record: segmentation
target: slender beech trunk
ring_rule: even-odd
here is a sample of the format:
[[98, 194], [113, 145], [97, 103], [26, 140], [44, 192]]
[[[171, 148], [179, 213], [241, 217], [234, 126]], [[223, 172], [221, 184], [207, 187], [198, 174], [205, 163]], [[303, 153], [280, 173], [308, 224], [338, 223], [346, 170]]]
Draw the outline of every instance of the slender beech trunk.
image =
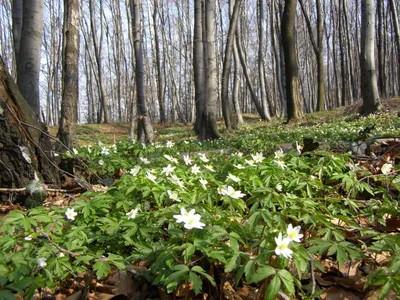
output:
[[295, 43], [295, 24], [296, 16], [297, 0], [286, 0], [281, 22], [282, 42], [284, 53], [285, 63], [286, 85], [287, 109], [289, 121], [293, 119], [299, 119], [303, 117], [303, 114], [301, 102], [299, 81]]
[[140, 15], [141, 4], [141, 0], [135, 0], [131, 3], [132, 17], [132, 21], [134, 42], [135, 60], [136, 87], [137, 93], [137, 110], [138, 126], [137, 137], [138, 141], [142, 141], [151, 142], [154, 140], [154, 134], [151, 122], [148, 113], [144, 90], [144, 67], [142, 46], [141, 25]]
[[60, 125], [58, 131], [58, 137], [63, 144], [69, 148], [72, 148], [75, 134], [75, 126], [77, 122], [77, 107], [79, 95], [79, 22], [79, 0], [64, 0], [63, 51], [63, 68], [62, 79], [63, 83]]
[[362, 11], [361, 43], [361, 47], [360, 64], [362, 69], [361, 72], [361, 79], [363, 102], [363, 114], [366, 115], [374, 113], [379, 110], [380, 103], [377, 85], [374, 50], [375, 46], [375, 36], [374, 32], [375, 28], [375, 0], [364, 0], [361, 5]]
[[316, 58], [317, 62], [317, 72], [318, 76], [317, 83], [318, 81], [317, 87], [318, 91], [317, 92], [317, 111], [323, 111], [325, 108], [325, 103], [324, 96], [325, 92], [324, 71], [323, 41], [323, 30], [322, 21], [323, 19], [321, 5], [321, 0], [316, 0], [317, 16], [317, 42], [315, 42], [312, 28], [311, 23], [306, 10], [304, 6], [303, 0], [299, 0], [305, 19], [308, 31]]
[[19, 51], [17, 63], [17, 81], [19, 90], [30, 106], [39, 120], [40, 113], [39, 82], [41, 47], [43, 31], [43, 20], [44, 0], [32, 0], [30, 1], [23, 1], [23, 6], [21, 35]]
[[19, 52], [20, 48], [21, 34], [22, 29], [23, 5], [23, 0], [12, 0], [12, 22], [13, 40], [14, 54], [15, 56], [16, 66], [18, 66]]
[[393, 25], [395, 33], [395, 40], [397, 47], [397, 51], [398, 71], [397, 78], [398, 80], [398, 86], [397, 90], [399, 94], [400, 92], [400, 30], [399, 25], [397, 12], [395, 2], [395, 0], [388, 0], [390, 4], [390, 6], [392, 18]]
[[235, 126], [230, 106], [228, 88], [229, 90], [229, 81], [231, 66], [234, 43], [235, 33], [237, 28], [238, 22], [242, 1], [243, 0], [236, 0], [233, 9], [232, 16], [231, 14], [229, 29], [227, 35], [227, 40], [225, 48], [225, 53], [223, 65], [221, 96], [223, 117], [224, 117], [225, 123], [227, 130], [232, 130]]

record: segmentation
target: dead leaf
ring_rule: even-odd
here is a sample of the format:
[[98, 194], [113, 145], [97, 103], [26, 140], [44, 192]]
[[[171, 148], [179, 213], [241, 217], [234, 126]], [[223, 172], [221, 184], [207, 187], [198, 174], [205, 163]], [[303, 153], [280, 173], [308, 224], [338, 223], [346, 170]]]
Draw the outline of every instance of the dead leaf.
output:
[[340, 267], [340, 271], [344, 277], [349, 277], [356, 276], [357, 274], [358, 269], [361, 264], [361, 261], [347, 261], [349, 262], [345, 262], [343, 266]]
[[66, 300], [80, 300], [82, 296], [82, 291], [80, 290], [78, 291], [66, 298]]
[[335, 287], [331, 287], [327, 289], [319, 296], [323, 300], [359, 300], [360, 298], [353, 293], [340, 288]]
[[[375, 291], [371, 291], [361, 300], [377, 300], [379, 297], [381, 293], [379, 290], [373, 290]], [[390, 291], [386, 297], [385, 296], [385, 300], [394, 300], [398, 299], [397, 296], [397, 294], [392, 290], [390, 290]]]

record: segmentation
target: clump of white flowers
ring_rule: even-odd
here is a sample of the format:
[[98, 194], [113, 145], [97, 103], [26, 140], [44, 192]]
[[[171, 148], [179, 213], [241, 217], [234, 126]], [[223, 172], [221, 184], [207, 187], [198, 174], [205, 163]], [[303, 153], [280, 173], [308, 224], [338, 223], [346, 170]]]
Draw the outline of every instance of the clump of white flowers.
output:
[[301, 242], [301, 238], [303, 237], [303, 234], [300, 234], [301, 227], [299, 226], [293, 227], [293, 225], [289, 223], [287, 230], [287, 237], [283, 238], [282, 232], [281, 234], [280, 232], [278, 236], [275, 240], [277, 247], [276, 245], [275, 252], [277, 256], [282, 255], [287, 258], [291, 258], [293, 252], [289, 247], [289, 243], [293, 241], [296, 242]]

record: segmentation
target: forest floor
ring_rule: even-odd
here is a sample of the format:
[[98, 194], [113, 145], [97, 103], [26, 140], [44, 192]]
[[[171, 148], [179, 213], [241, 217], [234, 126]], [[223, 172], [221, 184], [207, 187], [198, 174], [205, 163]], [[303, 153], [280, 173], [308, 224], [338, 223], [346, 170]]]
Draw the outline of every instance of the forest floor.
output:
[[[240, 150], [246, 155], [259, 151], [266, 156], [273, 155], [274, 148], [287, 144], [293, 145], [294, 141], [299, 141], [307, 135], [319, 135], [315, 139], [328, 137], [335, 141], [335, 136], [345, 123], [358, 123], [349, 127], [357, 136], [360, 128], [367, 128], [375, 122], [382, 132], [391, 127], [393, 138], [389, 140], [389, 151], [386, 140], [376, 148], [378, 159], [356, 154], [352, 156], [352, 162], [361, 165], [365, 172], [370, 172], [366, 177], [358, 172], [351, 187], [343, 183], [330, 186], [338, 174], [332, 174], [332, 179], [328, 179], [328, 174], [321, 185], [310, 185], [310, 192], [307, 186], [307, 193], [315, 193], [315, 203], [321, 204], [318, 199], [327, 192], [332, 193], [339, 199], [347, 199], [351, 193], [357, 190], [356, 185], [373, 176], [382, 177], [382, 173], [376, 165], [386, 159], [393, 161], [393, 166], [397, 168], [400, 161], [400, 150], [398, 121], [391, 122], [400, 114], [400, 97], [389, 101], [383, 101], [383, 112], [392, 114], [378, 118], [359, 122], [361, 118], [358, 114], [363, 103], [358, 102], [348, 107], [307, 115], [301, 120], [285, 124], [280, 120], [275, 119], [270, 122], [262, 121], [255, 115], [243, 115], [246, 125], [236, 133], [225, 132], [223, 121], [219, 121], [221, 132], [227, 143], [222, 142], [216, 145], [196, 142], [196, 138], [191, 126], [178, 123], [165, 125], [153, 124], [156, 135], [156, 145], [164, 144], [168, 141], [172, 141], [176, 144], [177, 150], [170, 150], [173, 155], [181, 148], [183, 153], [189, 146], [185, 145], [182, 141], [192, 142], [194, 148], [190, 148], [191, 157], [195, 158], [198, 153], [206, 153], [216, 168], [223, 167], [225, 163], [229, 164], [230, 156], [223, 156], [222, 152], [230, 148]], [[223, 266], [215, 264], [215, 270], [207, 270], [220, 285], [218, 291], [219, 295], [211, 295], [216, 291], [206, 284], [203, 292], [194, 297], [193, 285], [180, 284], [174, 292], [166, 293], [165, 287], [160, 284], [154, 285], [144, 279], [143, 272], [151, 271], [150, 262], [146, 260], [139, 260], [135, 263], [126, 267], [127, 271], [119, 271], [113, 266], [110, 272], [101, 280], [92, 279], [88, 287], [87, 282], [87, 272], [82, 272], [69, 277], [58, 285], [57, 289], [41, 288], [32, 299], [53, 299], [57, 300], [66, 299], [71, 300], [84, 299], [86, 294], [88, 299], [112, 300], [129, 299], [238, 299], [258, 300], [268, 287], [266, 279], [256, 284], [249, 284], [245, 283], [236, 286], [233, 272], [223, 272]], [[378, 282], [375, 289], [372, 285], [365, 288], [370, 276], [374, 281], [372, 269], [389, 268], [393, 262], [388, 250], [372, 252], [357, 249], [367, 258], [345, 260], [352, 257], [351, 251], [345, 255], [345, 259], [339, 257], [339, 253], [330, 256], [327, 250], [319, 255], [315, 253], [320, 269], [326, 269], [315, 273], [307, 273], [299, 285], [308, 286], [312, 284], [318, 287], [319, 291], [313, 297], [332, 300], [341, 299], [380, 299], [382, 283]], [[139, 159], [143, 149], [139, 145], [134, 156], [130, 145], [121, 144], [121, 149], [115, 151], [115, 160], [111, 158], [99, 167], [97, 163], [101, 157], [99, 152], [104, 145], [108, 145], [111, 151], [113, 146], [129, 136], [129, 124], [115, 123], [111, 124], [78, 124], [77, 129], [77, 143], [76, 147], [80, 153], [86, 151], [88, 145], [99, 148], [97, 154], [84, 153], [79, 162], [75, 161], [77, 174], [86, 175], [86, 180], [92, 184], [96, 191], [103, 191], [107, 193], [107, 184], [103, 183], [107, 180], [116, 183], [127, 175], [128, 167], [124, 170], [118, 165], [122, 160], [127, 159], [120, 164], [132, 167], [132, 162], [139, 164]], [[81, 198], [84, 191], [81, 184], [74, 183], [72, 178], [65, 177], [66, 181], [60, 190], [49, 190], [48, 196], [43, 203], [46, 209], [70, 207]], [[357, 207], [357, 213], [354, 218], [360, 228], [367, 227], [378, 235], [384, 235], [389, 238], [399, 236], [400, 217], [393, 214], [389, 218], [387, 213], [383, 212], [379, 224], [377, 221], [371, 222], [360, 213]], [[312, 153], [299, 157], [288, 154], [292, 159], [301, 161], [298, 165], [299, 169], [281, 176], [293, 177], [295, 181], [298, 173], [304, 171], [304, 165], [309, 163], [312, 169], [323, 157], [327, 158], [331, 155], [324, 152]], [[342, 222], [336, 219], [338, 231], [343, 232], [346, 240], [352, 245], [359, 247], [359, 233], [346, 225], [346, 220]], [[280, 292], [276, 299], [308, 299], [306, 293], [297, 286], [296, 293], [288, 297], [282, 291], [290, 292], [284, 284], [284, 277], [281, 277], [282, 284]], [[27, 211], [25, 207], [19, 205], [1, 204], [0, 209], [1, 220], [5, 221], [8, 214], [13, 210]], [[400, 282], [399, 271], [394, 271], [390, 278], [393, 282], [386, 294], [385, 299], [398, 299], [393, 287]], [[238, 188], [247, 189], [247, 193], [252, 194], [254, 189], [250, 185], [250, 180], [256, 176], [262, 176], [262, 173], [247, 174], [243, 173], [235, 173], [246, 178]], [[156, 153], [157, 149], [146, 149], [148, 158], [155, 159], [151, 166], [155, 168], [165, 166], [165, 161], [161, 162], [162, 156]], [[372, 202], [361, 188], [354, 198], [363, 203]], [[384, 185], [388, 183], [380, 179], [370, 183], [370, 188], [379, 190]], [[297, 188], [293, 188], [293, 184], [283, 180], [282, 183], [293, 195], [302, 191]], [[193, 187], [194, 195], [201, 198], [202, 193], [206, 193], [199, 184]], [[84, 162], [88, 166], [92, 157], [94, 162], [90, 166], [91, 170], [80, 173], [81, 167], [80, 163]], [[255, 256], [243, 242], [240, 250], [250, 257]], [[17, 291], [11, 284], [2, 286], [0, 281], [0, 300], [3, 289]], [[114, 194], [119, 188], [122, 195], [129, 194], [122, 185], [114, 187]], [[297, 265], [291, 263], [287, 268], [295, 277]], [[90, 174], [92, 172], [106, 180], [97, 183]], [[348, 169], [348, 162], [343, 161], [343, 176], [347, 176]], [[235, 172], [233, 166], [223, 171], [219, 171], [221, 176], [226, 176], [225, 172]], [[400, 192], [394, 188], [390, 190], [395, 201]], [[338, 147], [331, 153], [338, 153], [339, 157], [348, 150], [338, 150]], [[56, 135], [57, 128], [53, 127], [49, 128], [51, 134]], [[308, 236], [317, 238], [317, 233], [309, 231]], [[23, 299], [20, 292], [15, 295], [17, 299]], [[246, 279], [251, 282], [251, 274], [246, 274]], [[310, 179], [306, 179], [304, 186], [310, 184]], [[144, 185], [139, 183], [137, 188], [142, 189]], [[396, 178], [398, 170], [389, 181]], [[290, 202], [294, 200], [289, 197], [285, 200]], [[396, 265], [400, 265], [400, 259], [397, 259]], [[171, 188], [166, 184], [163, 189]], [[112, 165], [118, 159], [117, 166]], [[343, 211], [349, 209], [343, 205]], [[343, 137], [338, 135], [338, 142]], [[271, 141], [263, 140], [271, 137]], [[209, 173], [211, 179], [215, 175]], [[143, 172], [146, 166], [142, 164]], [[392, 157], [387, 158], [388, 152]], [[364, 243], [373, 243], [369, 240]], [[341, 119], [342, 123], [336, 124]], [[310, 173], [315, 175], [315, 170]], [[191, 181], [188, 176], [187, 182]], [[349, 210], [348, 214], [354, 213]], [[249, 217], [244, 214], [243, 218]], [[335, 205], [333, 201], [331, 206]]]

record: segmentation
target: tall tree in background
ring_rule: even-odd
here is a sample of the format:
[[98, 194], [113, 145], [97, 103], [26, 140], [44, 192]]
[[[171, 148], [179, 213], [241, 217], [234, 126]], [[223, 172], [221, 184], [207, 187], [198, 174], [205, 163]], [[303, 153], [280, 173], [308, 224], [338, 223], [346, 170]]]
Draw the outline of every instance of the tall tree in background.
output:
[[154, 0], [153, 17], [154, 34], [155, 52], [156, 57], [157, 75], [157, 96], [159, 104], [160, 118], [160, 123], [165, 125], [166, 121], [166, 116], [165, 111], [164, 98], [163, 81], [161, 69], [161, 64], [159, 39], [158, 34], [159, 30], [157, 24], [157, 19], [159, 7], [158, 4], [158, 0]]
[[[38, 118], [40, 115], [39, 80], [41, 48], [43, 29], [43, 12], [44, 4], [43, 0], [32, 0], [30, 1], [23, 1], [22, 6], [22, 23], [17, 62], [17, 81], [18, 87], [22, 95], [26, 100]], [[17, 10], [15, 13], [18, 14]]]
[[217, 74], [215, 47], [215, 1], [210, 0], [200, 1], [195, 1], [194, 43], [193, 56], [194, 72], [195, 90], [196, 112], [196, 118], [195, 129], [198, 135], [199, 140], [215, 139], [220, 137], [217, 126], [216, 113], [216, 107], [218, 91], [217, 86]]
[[392, 20], [395, 33], [395, 40], [397, 47], [398, 67], [398, 86], [397, 90], [399, 94], [400, 92], [400, 30], [399, 25], [397, 12], [395, 2], [395, 0], [388, 0], [390, 3], [390, 7], [392, 16]]
[[363, 0], [361, 3], [361, 18], [362, 22], [361, 31], [361, 52], [360, 56], [361, 74], [361, 88], [363, 99], [363, 114], [367, 115], [376, 112], [379, 108], [380, 103], [379, 98], [375, 65], [375, 57], [374, 53], [375, 43], [375, 36], [374, 32], [375, 28], [375, 0]]
[[324, 72], [324, 67], [323, 44], [323, 30], [321, 0], [316, 0], [317, 18], [317, 42], [315, 41], [313, 31], [311, 25], [311, 23], [304, 5], [303, 0], [299, 0], [305, 19], [313, 48], [317, 61], [318, 90], [317, 95], [318, 93], [317, 106], [317, 111], [323, 111], [325, 108], [325, 104], [324, 95], [325, 91]]
[[140, 10], [141, 10], [141, 0], [135, 0], [130, 3], [131, 7], [132, 15], [133, 34], [135, 58], [136, 89], [137, 91], [137, 114], [138, 124], [137, 139], [140, 141], [152, 142], [154, 139], [154, 134], [150, 118], [148, 114], [147, 106], [145, 97], [144, 86], [144, 67], [142, 45]]
[[238, 23], [239, 16], [242, 0], [230, 0], [235, 2], [230, 20], [229, 28], [227, 36], [227, 41], [225, 47], [225, 54], [223, 63], [222, 82], [221, 95], [223, 118], [224, 116], [225, 123], [227, 130], [232, 130], [235, 126], [230, 106], [228, 89], [229, 91], [229, 79], [230, 75], [233, 52], [235, 33]]
[[63, 60], [62, 79], [63, 83], [62, 92], [61, 115], [58, 133], [58, 136], [61, 142], [66, 146], [70, 148], [73, 146], [73, 141], [75, 133], [75, 127], [77, 120], [77, 106], [79, 94], [79, 71], [78, 67], [79, 59], [79, 0], [64, 0], [64, 14], [63, 37]]
[[284, 53], [286, 86], [287, 108], [288, 120], [295, 119], [299, 119], [303, 116], [300, 93], [296, 52], [295, 43], [295, 26], [296, 16], [297, 0], [285, 0], [285, 5], [281, 21], [282, 43]]
[[20, 45], [22, 26], [22, 6], [23, 0], [13, 0], [12, 3], [12, 22], [13, 38], [14, 56], [15, 54], [16, 65], [18, 65], [18, 62]]

